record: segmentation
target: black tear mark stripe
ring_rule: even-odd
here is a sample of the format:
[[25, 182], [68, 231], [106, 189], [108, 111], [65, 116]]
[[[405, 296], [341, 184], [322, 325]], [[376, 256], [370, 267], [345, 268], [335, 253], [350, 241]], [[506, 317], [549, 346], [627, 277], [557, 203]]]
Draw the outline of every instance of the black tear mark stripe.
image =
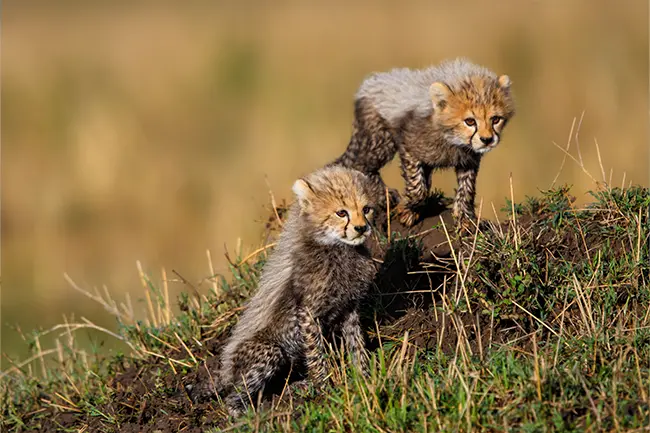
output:
[[474, 129], [474, 131], [470, 138], [469, 142], [469, 146], [472, 146], [474, 136], [475, 136], [478, 131], [478, 126], [475, 126]]

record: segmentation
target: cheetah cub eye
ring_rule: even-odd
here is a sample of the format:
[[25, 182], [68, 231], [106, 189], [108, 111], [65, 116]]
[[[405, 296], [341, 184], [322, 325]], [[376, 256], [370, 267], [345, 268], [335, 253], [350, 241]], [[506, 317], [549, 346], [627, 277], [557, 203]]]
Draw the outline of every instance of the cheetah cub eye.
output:
[[342, 209], [343, 210], [338, 210], [336, 213], [337, 216], [341, 218], [345, 218], [348, 217], [348, 213], [347, 211]]
[[504, 120], [503, 117], [499, 116], [493, 116], [491, 120], [493, 125], [498, 125], [500, 123]]

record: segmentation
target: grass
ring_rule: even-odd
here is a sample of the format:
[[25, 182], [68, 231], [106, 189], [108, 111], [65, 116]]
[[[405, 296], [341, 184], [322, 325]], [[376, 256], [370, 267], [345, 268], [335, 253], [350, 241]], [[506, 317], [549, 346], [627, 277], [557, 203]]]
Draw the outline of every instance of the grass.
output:
[[[120, 324], [118, 333], [99, 329], [124, 342], [129, 351], [112, 357], [79, 350], [75, 345], [75, 331], [97, 327], [91, 322], [66, 323], [47, 332], [60, 333], [54, 348], [41, 348], [38, 333], [29, 340], [35, 357], [2, 373], [0, 395], [3, 431], [357, 431], [380, 432], [417, 431], [648, 431], [650, 424], [650, 191], [642, 187], [597, 188], [590, 206], [575, 209], [568, 186], [546, 190], [520, 204], [507, 199], [508, 221], [483, 221], [462, 249], [444, 220], [412, 236], [396, 230], [388, 238], [376, 241], [383, 265], [364, 312], [372, 358], [370, 378], [361, 378], [336, 349], [329, 354], [334, 384], [318, 390], [287, 385], [239, 420], [229, 420], [219, 401], [192, 405], [182, 387], [205, 376], [244, 303], [254, 291], [270, 246], [245, 257], [230, 258], [230, 276], [209, 275], [210, 290], [200, 290], [186, 280], [188, 291], [178, 301], [182, 312], [173, 315], [166, 282], [170, 277], [163, 271], [160, 285], [138, 265], [149, 315], [146, 321], [135, 321], [130, 300], [119, 304], [105, 292], [90, 292], [71, 284], [114, 314]], [[425, 260], [425, 253], [439, 247], [447, 243], [448, 253]], [[285, 214], [276, 207], [269, 221], [275, 231]], [[444, 235], [437, 244], [424, 234], [435, 232]]]

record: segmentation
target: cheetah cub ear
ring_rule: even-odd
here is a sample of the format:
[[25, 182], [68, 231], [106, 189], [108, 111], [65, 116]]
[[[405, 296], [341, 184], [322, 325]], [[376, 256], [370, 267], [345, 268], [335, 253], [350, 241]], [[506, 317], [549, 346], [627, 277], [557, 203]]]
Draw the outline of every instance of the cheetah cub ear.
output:
[[314, 192], [310, 184], [304, 179], [299, 179], [294, 182], [292, 189], [298, 200], [301, 210], [305, 211], [309, 209], [311, 203], [311, 199], [314, 193]]
[[501, 75], [498, 79], [498, 83], [499, 85], [502, 89], [507, 90], [509, 89], [511, 85], [511, 81], [508, 75]]
[[434, 107], [441, 110], [445, 108], [448, 99], [451, 94], [451, 91], [447, 85], [441, 82], [434, 82], [429, 89], [429, 93]]

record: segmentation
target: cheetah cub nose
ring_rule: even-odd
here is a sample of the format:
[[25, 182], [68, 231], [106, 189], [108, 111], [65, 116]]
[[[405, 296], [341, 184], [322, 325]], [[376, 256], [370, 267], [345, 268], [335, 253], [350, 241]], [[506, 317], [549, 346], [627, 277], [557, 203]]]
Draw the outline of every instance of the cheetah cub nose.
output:
[[366, 225], [362, 226], [355, 226], [354, 228], [357, 233], [362, 234], [366, 232], [368, 227], [369, 226]]
[[480, 139], [483, 143], [487, 145], [491, 144], [493, 140], [493, 136], [488, 136], [490, 137], [481, 137]]

